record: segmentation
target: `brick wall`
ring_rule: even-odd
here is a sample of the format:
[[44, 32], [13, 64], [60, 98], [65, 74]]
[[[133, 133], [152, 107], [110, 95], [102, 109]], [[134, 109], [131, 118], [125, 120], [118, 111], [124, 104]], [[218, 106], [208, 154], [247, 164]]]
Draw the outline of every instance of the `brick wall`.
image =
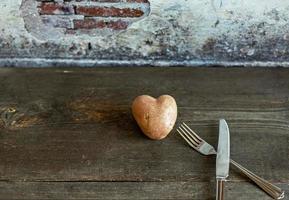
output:
[[92, 30], [108, 30], [117, 31], [125, 29], [133, 22], [136, 21], [145, 16], [149, 14], [149, 4], [148, 0], [37, 0], [38, 10], [44, 24], [58, 28], [62, 28], [66, 29], [66, 33], [70, 33], [69, 34], [81, 31], [84, 32], [88, 32]]

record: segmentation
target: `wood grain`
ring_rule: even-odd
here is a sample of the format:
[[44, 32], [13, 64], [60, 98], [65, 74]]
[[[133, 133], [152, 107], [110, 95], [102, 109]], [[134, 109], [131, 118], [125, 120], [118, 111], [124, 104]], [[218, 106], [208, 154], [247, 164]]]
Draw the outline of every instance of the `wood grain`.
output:
[[[0, 76], [0, 199], [79, 199], [214, 199], [214, 184], [215, 162], [214, 157], [205, 157], [193, 151], [185, 143], [174, 131], [163, 141], [152, 141], [143, 136], [131, 116], [130, 105], [135, 97], [142, 94], [156, 95], [169, 94], [176, 98], [179, 110], [177, 124], [185, 121], [206, 140], [216, 146], [218, 131], [218, 118], [227, 118], [231, 133], [231, 152], [232, 158], [258, 174], [288, 191], [289, 185], [289, 73], [288, 69], [204, 68], [99, 68], [93, 69], [85, 68], [23, 69], [1, 68]], [[230, 173], [230, 181], [227, 185], [229, 199], [235, 198], [242, 199], [270, 199], [257, 188], [247, 183], [248, 180], [232, 169]], [[247, 197], [241, 190], [246, 191]]]
[[[0, 187], [2, 191], [0, 199], [19, 199], [24, 200], [55, 199], [59, 200], [74, 199], [92, 199], [115, 200], [122, 199], [133, 200], [137, 199], [144, 200], [154, 199], [163, 200], [187, 200], [191, 199], [202, 200], [210, 200], [215, 199], [215, 187], [214, 182], [136, 182], [1, 182]], [[270, 200], [273, 199], [265, 194], [265, 193], [249, 183], [243, 182], [228, 182], [225, 187], [225, 199], [231, 199], [246, 200], [255, 199]], [[278, 184], [279, 187], [286, 188], [286, 184]], [[289, 191], [287, 186], [286, 193], [288, 194]]]

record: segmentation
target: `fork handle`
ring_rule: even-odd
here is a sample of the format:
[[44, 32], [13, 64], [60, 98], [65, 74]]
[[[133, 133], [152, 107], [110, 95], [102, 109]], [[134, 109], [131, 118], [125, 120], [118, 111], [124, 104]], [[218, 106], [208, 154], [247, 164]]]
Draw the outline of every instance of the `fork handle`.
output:
[[220, 178], [217, 178], [216, 181], [216, 200], [224, 200], [224, 184], [225, 180]]
[[273, 198], [276, 199], [283, 199], [285, 195], [284, 191], [282, 189], [258, 176], [244, 167], [239, 164], [233, 160], [231, 158], [230, 163], [233, 165], [238, 169], [246, 176], [254, 182], [268, 194]]

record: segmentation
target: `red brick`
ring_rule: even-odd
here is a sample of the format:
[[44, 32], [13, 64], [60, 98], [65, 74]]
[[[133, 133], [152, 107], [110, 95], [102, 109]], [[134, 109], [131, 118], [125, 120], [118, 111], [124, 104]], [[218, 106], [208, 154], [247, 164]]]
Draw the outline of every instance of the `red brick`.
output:
[[[91, 0], [89, 1], [96, 2], [115, 2], [113, 3], [118, 2], [122, 2], [137, 3], [149, 3], [149, 1], [147, 0]], [[74, 0], [77, 2], [87, 2], [87, 0]], [[70, 0], [65, 0], [68, 1]]]
[[62, 14], [74, 14], [74, 9], [72, 5], [67, 5], [59, 3], [44, 2], [40, 4], [39, 8], [39, 12], [41, 15], [45, 15]]
[[127, 2], [134, 3], [149, 3], [149, 1], [147, 0], [127, 0]]
[[76, 9], [76, 13], [81, 15], [88, 16], [110, 17], [141, 17], [144, 13], [142, 10], [129, 8], [122, 8], [108, 7], [90, 6], [78, 6]]
[[[103, 2], [112, 3], [123, 2], [123, 0], [91, 0], [89, 1], [96, 2]], [[87, 2], [87, 0], [74, 0], [77, 2]]]
[[108, 21], [92, 19], [86, 19], [82, 20], [74, 20], [74, 29], [102, 29], [107, 28], [115, 30], [119, 30], [126, 29], [128, 25], [128, 22], [122, 20], [112, 21]]
[[75, 34], [78, 32], [76, 30], [72, 29], [67, 29], [65, 32], [65, 34], [72, 34], [70, 35]]

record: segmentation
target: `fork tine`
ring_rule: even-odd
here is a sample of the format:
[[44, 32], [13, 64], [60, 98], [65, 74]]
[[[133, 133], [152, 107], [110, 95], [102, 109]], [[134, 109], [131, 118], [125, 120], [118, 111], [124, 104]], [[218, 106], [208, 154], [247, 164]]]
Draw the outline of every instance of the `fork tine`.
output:
[[189, 138], [190, 137], [191, 138], [198, 143], [202, 142], [202, 140], [199, 140], [197, 136], [196, 138], [195, 135], [190, 133], [190, 131], [183, 125], [179, 126], [183, 129], [181, 130], [185, 130], [183, 131], [186, 132]]
[[196, 141], [187, 134], [182, 127], [180, 127], [176, 130], [180, 130], [178, 132], [180, 131], [183, 135], [184, 136], [196, 147], [198, 146], [198, 142]]
[[203, 141], [203, 139], [196, 134], [189, 126], [186, 126], [188, 125], [183, 122], [182, 124], [188, 129], [191, 133], [192, 134], [201, 141]]
[[179, 129], [180, 129], [184, 132], [182, 133], [185, 134], [187, 138], [188, 138], [193, 141], [198, 145], [200, 142], [194, 137], [182, 126], [180, 126]]
[[180, 132], [177, 128], [177, 131], [180, 135], [189, 145], [190, 146], [195, 149], [198, 147], [194, 146], [194, 144], [192, 144], [190, 140], [185, 137], [187, 136], [184, 136], [182, 132]]

